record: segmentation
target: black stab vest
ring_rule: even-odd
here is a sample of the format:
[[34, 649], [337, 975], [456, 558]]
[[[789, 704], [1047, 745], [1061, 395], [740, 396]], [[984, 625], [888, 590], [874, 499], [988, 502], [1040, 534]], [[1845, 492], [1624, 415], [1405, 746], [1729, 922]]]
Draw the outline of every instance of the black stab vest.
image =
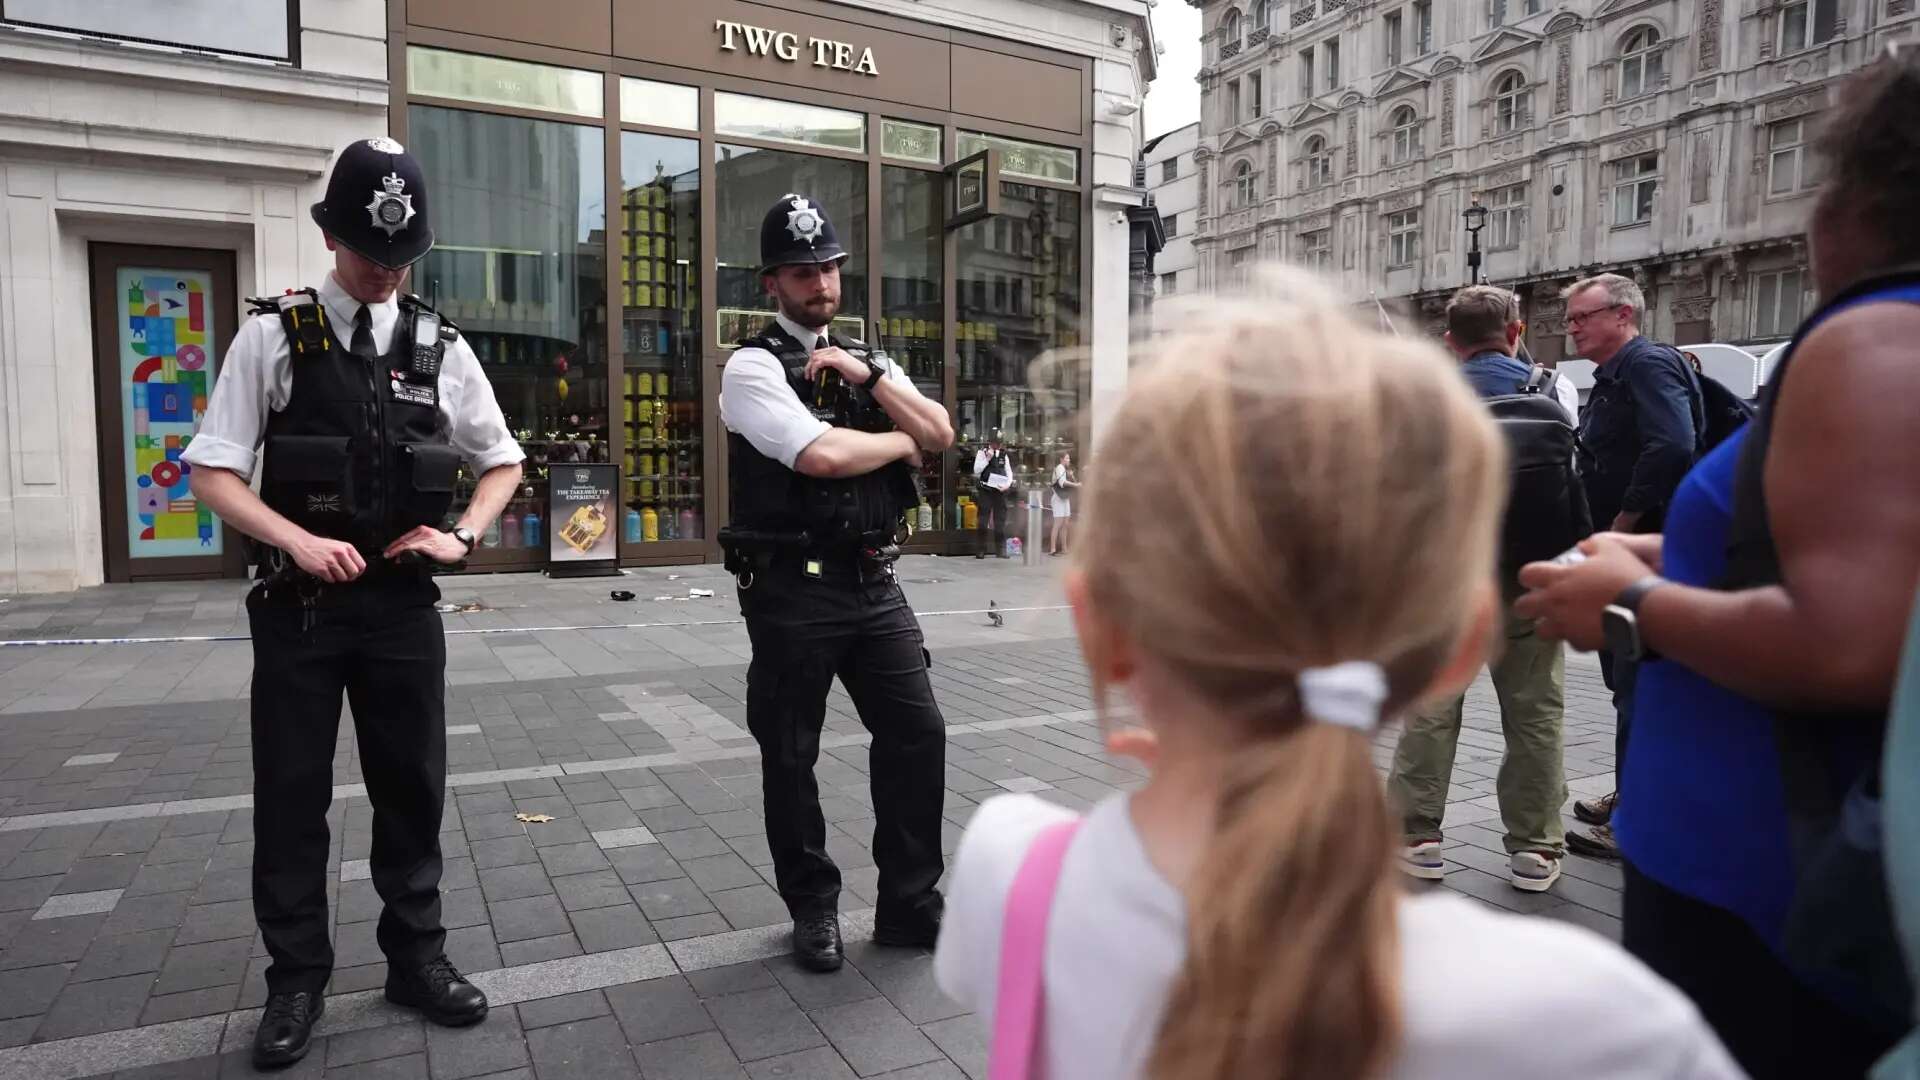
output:
[[[279, 318], [288, 340], [292, 378], [288, 404], [267, 418], [261, 492], [266, 505], [316, 536], [353, 543], [372, 566], [391, 541], [419, 525], [442, 526], [450, 506], [461, 458], [441, 425], [438, 406], [438, 372], [445, 349], [458, 332], [414, 296], [404, 296], [389, 352], [371, 362], [342, 348], [314, 291], [308, 290], [278, 298], [251, 300], [256, 314]], [[416, 347], [416, 330], [428, 340]]]
[[[862, 476], [838, 479], [811, 478], [760, 453], [743, 435], [729, 432], [730, 527], [735, 530], [790, 536], [805, 532], [816, 550], [831, 551], [880, 546], [903, 538], [905, 514], [918, 500], [913, 471], [901, 460]], [[822, 398], [818, 387], [804, 376], [810, 352], [776, 322], [738, 343], [741, 348], [762, 348], [771, 354], [786, 373], [788, 385], [813, 415], [835, 427], [847, 427], [870, 432], [894, 431], [896, 427], [869, 391], [836, 380]], [[871, 352], [865, 344], [830, 335], [827, 342], [858, 357]]]

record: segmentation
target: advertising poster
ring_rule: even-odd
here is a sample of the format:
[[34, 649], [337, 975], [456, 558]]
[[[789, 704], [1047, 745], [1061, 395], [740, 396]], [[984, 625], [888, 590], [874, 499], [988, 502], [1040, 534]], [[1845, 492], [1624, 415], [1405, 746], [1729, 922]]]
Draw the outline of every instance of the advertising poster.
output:
[[549, 475], [550, 507], [550, 574], [557, 577], [617, 574], [616, 496], [617, 466], [610, 464], [555, 464]]

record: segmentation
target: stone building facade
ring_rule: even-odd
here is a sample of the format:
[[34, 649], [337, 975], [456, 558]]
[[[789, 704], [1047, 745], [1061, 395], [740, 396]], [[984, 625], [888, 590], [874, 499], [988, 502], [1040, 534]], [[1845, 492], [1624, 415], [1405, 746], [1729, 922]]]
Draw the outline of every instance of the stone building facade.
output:
[[1515, 288], [1522, 296], [1535, 355], [1552, 361], [1567, 349], [1559, 287], [1581, 274], [1609, 270], [1631, 274], [1648, 290], [1653, 334], [1672, 341], [1759, 343], [1786, 337], [1812, 300], [1802, 226], [1820, 176], [1809, 146], [1819, 114], [1842, 77], [1920, 28], [1914, 0], [1187, 0], [1203, 10], [1202, 123], [1195, 244], [1201, 288], [1218, 285], [1255, 260], [1281, 259], [1321, 267], [1353, 294], [1375, 296], [1432, 325], [1447, 295], [1469, 279], [1463, 210], [1476, 201], [1490, 210], [1480, 238], [1485, 279]]

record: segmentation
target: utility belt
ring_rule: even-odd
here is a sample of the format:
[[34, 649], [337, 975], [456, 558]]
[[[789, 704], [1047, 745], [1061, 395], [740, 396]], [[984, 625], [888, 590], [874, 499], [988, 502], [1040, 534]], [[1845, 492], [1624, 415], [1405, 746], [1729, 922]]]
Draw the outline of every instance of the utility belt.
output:
[[256, 543], [252, 545], [249, 554], [259, 565], [255, 589], [262, 599], [270, 603], [298, 605], [303, 611], [302, 631], [311, 630], [315, 611], [336, 600], [371, 589], [402, 590], [427, 585], [435, 573], [454, 572], [465, 568], [465, 561], [443, 567], [417, 552], [408, 552], [396, 560], [361, 553], [367, 564], [365, 571], [351, 582], [339, 583], [326, 582], [302, 570], [290, 554], [278, 548]]
[[891, 578], [900, 553], [899, 537], [893, 532], [874, 531], [826, 543], [818, 541], [809, 531], [777, 532], [727, 528], [721, 529], [717, 537], [725, 555], [724, 568], [735, 577], [740, 589], [750, 589], [757, 576], [766, 573], [789, 573], [813, 579], [849, 578], [862, 582], [881, 576]]

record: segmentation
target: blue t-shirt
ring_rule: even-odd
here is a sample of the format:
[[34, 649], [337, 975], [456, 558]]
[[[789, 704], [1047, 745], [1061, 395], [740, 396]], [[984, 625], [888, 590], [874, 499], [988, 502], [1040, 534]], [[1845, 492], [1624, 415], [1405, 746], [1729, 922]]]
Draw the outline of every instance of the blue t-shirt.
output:
[[[1635, 867], [1670, 889], [1741, 916], [1770, 946], [1778, 943], [1793, 888], [1788, 823], [1771, 711], [1670, 660], [1653, 660], [1640, 667], [1635, 695], [1635, 716], [1613, 828], [1622, 851]], [[1744, 427], [1699, 461], [1677, 488], [1665, 526], [1663, 576], [1682, 584], [1715, 588], [1724, 575], [1736, 466], [1749, 429]]]

